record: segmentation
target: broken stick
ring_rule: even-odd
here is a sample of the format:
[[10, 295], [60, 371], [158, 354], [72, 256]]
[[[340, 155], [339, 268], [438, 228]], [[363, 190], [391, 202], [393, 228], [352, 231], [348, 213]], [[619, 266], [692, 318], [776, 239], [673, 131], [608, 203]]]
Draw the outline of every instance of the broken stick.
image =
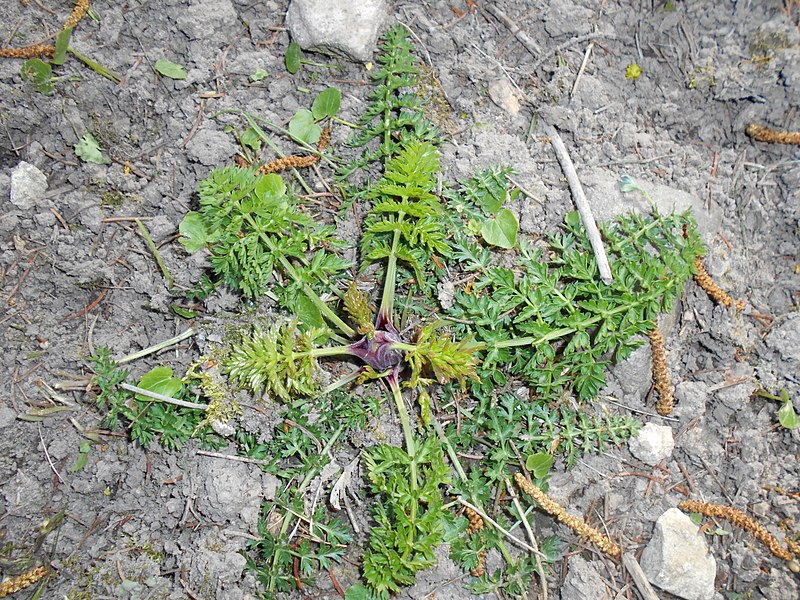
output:
[[594, 252], [601, 278], [604, 283], [611, 285], [613, 278], [601, 237], [592, 212], [584, 192], [573, 163], [563, 142], [555, 127], [546, 123], [542, 123], [545, 134], [549, 137], [553, 148], [567, 180], [582, 222]]

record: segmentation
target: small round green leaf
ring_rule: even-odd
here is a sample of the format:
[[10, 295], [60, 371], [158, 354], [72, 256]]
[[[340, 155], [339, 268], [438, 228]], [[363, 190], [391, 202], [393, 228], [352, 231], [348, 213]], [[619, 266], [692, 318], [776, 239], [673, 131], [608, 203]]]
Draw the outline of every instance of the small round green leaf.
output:
[[45, 62], [38, 58], [33, 58], [24, 62], [21, 68], [21, 74], [24, 80], [31, 82], [35, 90], [41, 93], [46, 94], [53, 90], [52, 75], [52, 68], [50, 64]]
[[301, 47], [295, 42], [291, 42], [285, 55], [285, 65], [287, 70], [290, 74], [294, 74], [298, 72], [303, 54]]
[[321, 127], [315, 123], [312, 112], [307, 109], [300, 109], [292, 118], [289, 123], [288, 129], [291, 135], [303, 142], [312, 145], [316, 144], [320, 139], [322, 132]]
[[206, 245], [208, 241], [208, 233], [204, 224], [200, 213], [195, 211], [190, 211], [184, 217], [179, 226], [179, 231], [181, 235], [179, 241], [190, 255]]
[[486, 243], [495, 246], [505, 249], [511, 249], [517, 244], [517, 235], [519, 226], [517, 218], [514, 213], [507, 209], [502, 209], [497, 214], [495, 218], [485, 221], [481, 227], [481, 235]]
[[311, 110], [314, 120], [318, 121], [328, 117], [333, 117], [338, 113], [341, 102], [341, 91], [336, 88], [328, 88], [318, 94], [313, 102]]
[[800, 419], [794, 409], [791, 400], [785, 402], [777, 412], [779, 422], [785, 429], [796, 429], [800, 427]]
[[81, 139], [75, 146], [75, 153], [82, 161], [97, 164], [110, 164], [111, 160], [102, 153], [98, 142], [91, 133], [86, 132]]
[[269, 76], [268, 72], [261, 68], [258, 68], [254, 73], [249, 76], [250, 81], [255, 82], [261, 81]]
[[545, 453], [537, 453], [528, 456], [526, 460], [526, 467], [533, 475], [537, 479], [542, 479], [547, 475], [553, 464], [554, 460], [552, 455]]
[[176, 80], [186, 79], [187, 75], [185, 68], [180, 65], [165, 59], [158, 59], [155, 64], [154, 67], [157, 72], [166, 77]]
[[[159, 366], [144, 374], [138, 383], [138, 387], [169, 397], [175, 397], [181, 390], [183, 384], [180, 379], [173, 376], [173, 371], [170, 367]], [[137, 399], [141, 401], [149, 402], [153, 399], [142, 395], [136, 395]]]

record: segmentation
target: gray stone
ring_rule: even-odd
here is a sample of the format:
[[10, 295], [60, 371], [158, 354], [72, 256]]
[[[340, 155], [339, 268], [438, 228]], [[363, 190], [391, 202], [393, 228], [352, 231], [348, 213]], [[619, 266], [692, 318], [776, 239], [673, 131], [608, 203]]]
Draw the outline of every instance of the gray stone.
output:
[[699, 533], [699, 528], [691, 522], [688, 516], [676, 508], [671, 508], [661, 515], [657, 521], [653, 537], [643, 552], [640, 562], [643, 570], [652, 584], [685, 600], [711, 600], [715, 592], [716, 562], [710, 552], [704, 536]]
[[652, 423], [648, 423], [629, 441], [629, 449], [634, 456], [643, 462], [649, 465], [654, 466], [670, 456], [674, 448], [674, 441], [672, 429], [668, 426], [657, 425]]
[[584, 600], [589, 598], [601, 600], [606, 600], [612, 597], [600, 574], [589, 562], [579, 556], [574, 556], [569, 561], [569, 570], [564, 583], [560, 591], [562, 600]]
[[[597, 221], [608, 220], [634, 210], [647, 213], [651, 212], [650, 204], [640, 192], [621, 193], [619, 185], [620, 174], [601, 168], [593, 168], [578, 172]], [[635, 180], [651, 197], [661, 213], [681, 212], [691, 209], [698, 223], [698, 229], [704, 239], [711, 239], [720, 227], [722, 214], [718, 208], [708, 211], [700, 198], [682, 190], [642, 180]]]
[[788, 319], [779, 325], [773, 327], [766, 339], [767, 345], [772, 349], [778, 351], [785, 360], [800, 362], [800, 313], [796, 312], [790, 315]]
[[27, 210], [42, 202], [48, 187], [47, 178], [38, 168], [31, 164], [22, 160], [11, 172], [10, 195], [10, 202], [22, 210]]
[[376, 47], [379, 31], [387, 13], [387, 3], [383, 0], [365, 0], [361, 2], [354, 2], [347, 0], [293, 0], [288, 9], [286, 17], [286, 24], [292, 35], [293, 40], [305, 49], [320, 48], [342, 53], [356, 60], [364, 62], [371, 60]]

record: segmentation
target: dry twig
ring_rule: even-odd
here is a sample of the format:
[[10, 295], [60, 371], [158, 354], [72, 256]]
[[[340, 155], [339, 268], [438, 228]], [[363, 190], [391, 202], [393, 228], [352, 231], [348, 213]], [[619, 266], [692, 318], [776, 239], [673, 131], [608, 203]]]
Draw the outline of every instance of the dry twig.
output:
[[589, 204], [582, 187], [573, 163], [565, 146], [560, 136], [554, 127], [546, 123], [543, 123], [544, 132], [550, 139], [553, 148], [567, 180], [583, 224], [595, 255], [601, 279], [604, 283], [609, 284], [613, 281], [613, 278], [601, 237]]
[[518, 472], [515, 476], [515, 481], [522, 490], [529, 495], [548, 513], [567, 526], [580, 536], [589, 540], [604, 552], [615, 559], [621, 555], [621, 548], [608, 537], [589, 525], [583, 520], [570, 514], [556, 502], [552, 500], [522, 474]]
[[775, 536], [769, 533], [765, 527], [738, 509], [728, 506], [692, 500], [684, 500], [678, 504], [678, 508], [685, 511], [699, 513], [711, 517], [724, 519], [747, 531], [764, 544], [774, 556], [790, 562], [795, 556], [792, 550], [783, 547]]

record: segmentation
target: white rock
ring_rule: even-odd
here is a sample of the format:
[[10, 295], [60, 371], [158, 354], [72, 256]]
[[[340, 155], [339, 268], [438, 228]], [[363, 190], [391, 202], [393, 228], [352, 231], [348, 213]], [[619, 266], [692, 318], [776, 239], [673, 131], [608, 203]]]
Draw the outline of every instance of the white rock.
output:
[[22, 160], [11, 172], [10, 193], [10, 201], [16, 206], [21, 209], [26, 210], [31, 208], [42, 201], [46, 192], [48, 187], [47, 178], [38, 168], [31, 164]]
[[629, 449], [634, 456], [643, 462], [649, 465], [654, 466], [670, 456], [674, 448], [674, 441], [672, 429], [668, 426], [662, 426], [651, 423], [647, 423], [629, 442]]
[[366, 62], [371, 60], [377, 43], [378, 33], [387, 13], [387, 3], [383, 0], [365, 0], [358, 2], [347, 0], [293, 0], [289, 6], [286, 17], [286, 24], [292, 35], [292, 39], [305, 49], [319, 47], [343, 53], [358, 61]]
[[488, 86], [488, 92], [491, 100], [499, 107], [509, 114], [513, 116], [518, 114], [520, 110], [520, 102], [512, 85], [507, 79], [503, 78], [491, 81]]
[[640, 562], [643, 570], [652, 584], [685, 600], [711, 600], [715, 594], [716, 561], [710, 553], [704, 536], [699, 533], [699, 528], [691, 522], [688, 516], [676, 508], [671, 508], [661, 515], [657, 521], [653, 537], [643, 552]]

